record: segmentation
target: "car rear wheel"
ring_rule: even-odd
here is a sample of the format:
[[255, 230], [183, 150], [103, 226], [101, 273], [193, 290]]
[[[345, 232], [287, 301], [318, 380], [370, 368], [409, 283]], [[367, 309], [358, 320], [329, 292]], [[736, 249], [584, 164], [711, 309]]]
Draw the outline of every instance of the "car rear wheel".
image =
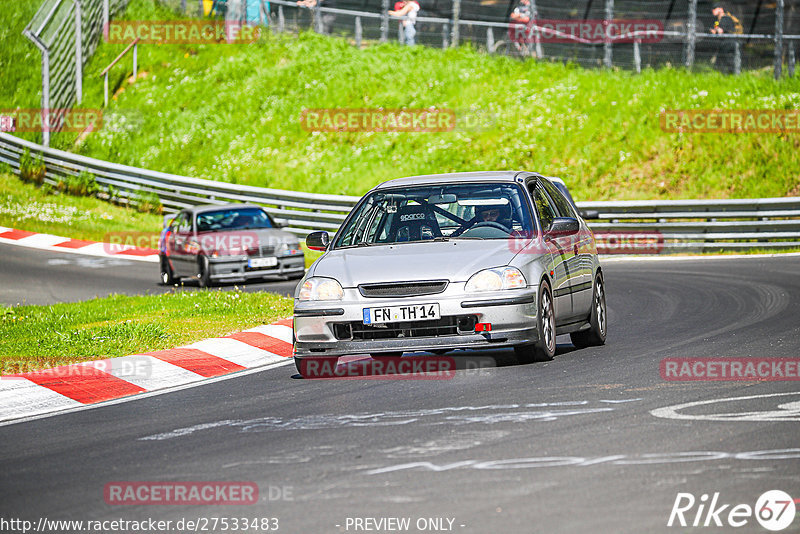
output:
[[210, 287], [212, 283], [211, 278], [211, 272], [210, 263], [208, 257], [204, 255], [200, 255], [198, 259], [198, 280], [200, 287]]
[[537, 320], [538, 340], [535, 344], [531, 344], [514, 347], [517, 360], [521, 363], [539, 362], [552, 360], [555, 354], [556, 339], [556, 328], [552, 294], [549, 284], [546, 280], [543, 280], [540, 287], [538, 298]]
[[599, 346], [605, 344], [607, 329], [607, 319], [605, 295], [602, 273], [598, 272], [596, 276], [593, 290], [592, 305], [589, 319], [590, 329], [572, 333], [570, 335], [573, 345], [578, 348], [582, 348], [590, 346]]
[[332, 377], [337, 367], [339, 357], [334, 356], [312, 356], [301, 358], [295, 357], [294, 360], [298, 373], [304, 378], [321, 378]]
[[170, 265], [167, 257], [161, 255], [160, 260], [160, 278], [162, 285], [172, 285], [178, 282], [180, 280], [174, 276], [174, 273]]

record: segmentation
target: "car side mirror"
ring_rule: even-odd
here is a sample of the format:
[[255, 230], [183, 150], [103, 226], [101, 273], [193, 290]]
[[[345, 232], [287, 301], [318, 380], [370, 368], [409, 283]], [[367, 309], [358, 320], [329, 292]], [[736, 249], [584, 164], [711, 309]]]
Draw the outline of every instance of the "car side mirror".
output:
[[289, 226], [289, 222], [287, 220], [283, 219], [274, 219], [274, 223], [276, 228], [285, 228]]
[[549, 230], [546, 233], [547, 237], [554, 238], [574, 235], [580, 231], [580, 224], [577, 219], [569, 217], [559, 217], [554, 219]]
[[582, 218], [589, 220], [595, 219], [599, 219], [599, 211], [597, 210], [581, 210], [580, 213]]
[[306, 245], [309, 249], [319, 251], [325, 251], [328, 247], [330, 243], [330, 238], [328, 232], [324, 231], [317, 231], [309, 234], [306, 238]]

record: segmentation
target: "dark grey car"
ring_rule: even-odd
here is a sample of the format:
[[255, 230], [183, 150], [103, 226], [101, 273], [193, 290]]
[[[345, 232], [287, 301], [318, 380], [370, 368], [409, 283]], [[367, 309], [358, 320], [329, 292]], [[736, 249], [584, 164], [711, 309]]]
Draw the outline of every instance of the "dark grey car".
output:
[[172, 284], [183, 278], [197, 279], [202, 287], [210, 285], [215, 281], [236, 280], [281, 276], [291, 279], [301, 278], [305, 271], [305, 259], [296, 235], [281, 229], [286, 225], [276, 221], [260, 206], [249, 204], [200, 205], [185, 209], [174, 216], [165, 218], [165, 225], [159, 240], [159, 251], [162, 284]]

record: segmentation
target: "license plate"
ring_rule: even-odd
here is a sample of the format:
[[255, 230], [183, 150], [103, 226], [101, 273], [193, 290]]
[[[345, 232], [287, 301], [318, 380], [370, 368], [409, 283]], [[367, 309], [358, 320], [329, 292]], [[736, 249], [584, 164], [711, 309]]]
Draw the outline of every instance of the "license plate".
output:
[[393, 322], [418, 321], [425, 320], [435, 320], [440, 318], [439, 304], [431, 304], [411, 305], [368, 308], [363, 308], [363, 324], [377, 324]]
[[249, 259], [248, 264], [249, 268], [255, 268], [272, 267], [277, 265], [278, 261], [276, 257], [267, 257], [263, 258], [253, 258]]

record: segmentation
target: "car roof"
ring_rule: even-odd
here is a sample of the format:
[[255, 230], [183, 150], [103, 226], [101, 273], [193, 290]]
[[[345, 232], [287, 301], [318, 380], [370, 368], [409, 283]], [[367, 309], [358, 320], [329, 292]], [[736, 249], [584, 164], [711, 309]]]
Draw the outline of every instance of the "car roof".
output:
[[394, 179], [381, 183], [372, 190], [377, 190], [406, 185], [437, 184], [459, 182], [483, 182], [487, 181], [510, 182], [516, 182], [527, 176], [538, 174], [521, 171], [481, 171], [477, 172], [465, 172], [438, 174], [421, 175]]
[[255, 204], [241, 203], [229, 203], [225, 204], [210, 204], [194, 206], [186, 208], [182, 211], [192, 214], [195, 214], [233, 208], [238, 209], [250, 208], [263, 209], [261, 206]]

